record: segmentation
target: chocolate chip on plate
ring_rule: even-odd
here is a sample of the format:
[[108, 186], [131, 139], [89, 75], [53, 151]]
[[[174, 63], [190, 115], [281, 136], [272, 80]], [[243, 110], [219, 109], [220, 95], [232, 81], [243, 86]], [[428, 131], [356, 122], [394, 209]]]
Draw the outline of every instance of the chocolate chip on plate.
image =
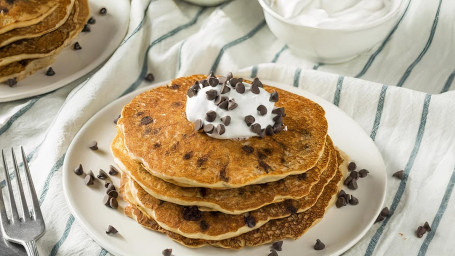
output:
[[393, 174], [393, 177], [396, 177], [398, 179], [403, 180], [404, 176], [404, 170], [399, 170], [401, 171], [398, 171]]
[[343, 183], [344, 185], [348, 186], [349, 184], [353, 179], [351, 176], [348, 176]]
[[118, 202], [116, 198], [110, 198], [109, 202], [109, 206], [114, 209], [117, 209], [118, 207]]
[[104, 170], [100, 169], [99, 172], [99, 174], [97, 176], [98, 179], [104, 180], [108, 178], [108, 176], [106, 172]]
[[92, 141], [89, 145], [89, 148], [92, 150], [98, 150], [98, 146], [96, 141]]
[[121, 115], [119, 115], [113, 120], [114, 124], [117, 124], [118, 120], [120, 119]]
[[339, 190], [341, 191], [339, 192], [337, 197], [343, 197], [347, 194], [346, 193], [344, 190]]
[[380, 214], [381, 216], [386, 217], [390, 216], [390, 211], [388, 207], [384, 207], [381, 211]]
[[110, 197], [107, 193], [103, 198], [103, 204], [106, 206], [110, 207], [110, 203], [111, 195]]
[[221, 118], [220, 119], [226, 127], [227, 126], [229, 125], [231, 121], [231, 117], [230, 116], [226, 116]]
[[346, 201], [345, 197], [338, 197], [337, 201], [336, 202], [336, 207], [339, 208], [346, 206]]
[[102, 7], [99, 11], [99, 14], [104, 16], [105, 15], [107, 14], [107, 9], [103, 7], [103, 9]]
[[354, 205], [358, 205], [359, 201], [357, 198], [352, 195], [351, 196], [349, 200], [349, 204]]
[[244, 218], [245, 223], [249, 228], [253, 228], [256, 224], [256, 221], [254, 217], [250, 215], [249, 215], [245, 217]]
[[209, 111], [206, 113], [205, 120], [207, 120], [208, 122], [212, 122], [216, 119], [217, 115], [215, 111]]
[[6, 83], [9, 87], [15, 87], [13, 86], [17, 85], [17, 78], [11, 78], [7, 80]]
[[108, 188], [111, 183], [106, 181], [104, 185], [105, 188]]
[[109, 225], [106, 231], [106, 234], [114, 234], [118, 233], [117, 229], [110, 225]]
[[270, 256], [278, 256], [278, 254], [276, 250], [275, 249], [271, 249], [269, 254], [267, 255]]
[[47, 71], [46, 72], [46, 76], [54, 76], [55, 74], [55, 72], [52, 67], [49, 67]]
[[91, 16], [87, 22], [89, 24], [95, 24], [96, 22], [96, 20], [92, 17]]
[[110, 165], [109, 168], [110, 166], [109, 173], [110, 175], [114, 175], [114, 176], [118, 174], [118, 171], [114, 166]]
[[111, 190], [106, 194], [109, 196], [113, 198], [117, 198], [118, 196], [118, 192], [115, 190]]
[[153, 82], [155, 79], [153, 74], [152, 73], [148, 73], [144, 78], [147, 82]]
[[278, 251], [282, 251], [282, 249], [283, 241], [276, 241], [278, 242], [274, 242], [272, 245], [272, 248]]
[[255, 119], [252, 115], [249, 115], [245, 117], [244, 120], [248, 127], [249, 126], [250, 126], [254, 123]]
[[83, 168], [81, 164], [79, 164], [79, 166], [74, 169], [74, 173], [79, 176], [83, 174]]
[[382, 221], [386, 218], [384, 216], [380, 215], [379, 215], [375, 221], [374, 223], [377, 223]]
[[90, 32], [91, 30], [89, 25], [87, 24], [85, 24], [82, 30], [82, 32]]
[[109, 184], [107, 187], [106, 192], [107, 195], [109, 192], [109, 191], [114, 190], [116, 190], [114, 185], [113, 184]]
[[423, 236], [427, 231], [424, 227], [420, 226], [419, 226], [416, 231], [416, 236], [419, 238], [423, 237]]
[[350, 162], [348, 165], [348, 170], [351, 171], [355, 170], [357, 166], [356, 166], [355, 162]]
[[76, 42], [73, 46], [73, 49], [76, 50], [81, 50], [82, 48], [79, 43], [80, 42]]
[[276, 91], [272, 93], [271, 94], [269, 100], [271, 102], [277, 102], [279, 99], [278, 93]]
[[353, 180], [348, 184], [348, 188], [352, 190], [356, 190], [358, 188], [357, 181], [355, 179], [351, 179]]
[[266, 115], [267, 113], [267, 108], [263, 105], [259, 105], [257, 108], [258, 114], [262, 116]]
[[164, 256], [171, 256], [172, 252], [172, 249], [169, 248], [164, 250], [163, 249], [162, 254]]
[[325, 248], [325, 244], [318, 239], [317, 239], [315, 244], [314, 247], [315, 250], [323, 250]]
[[368, 175], [369, 171], [365, 169], [361, 169], [359, 172], [359, 176], [362, 178], [366, 177]]
[[84, 183], [88, 186], [93, 185], [94, 183], [94, 178], [92, 174], [87, 174], [84, 179]]
[[359, 173], [358, 172], [353, 170], [353, 171], [350, 172], [350, 177], [354, 178], [352, 179], [358, 180], [359, 177]]

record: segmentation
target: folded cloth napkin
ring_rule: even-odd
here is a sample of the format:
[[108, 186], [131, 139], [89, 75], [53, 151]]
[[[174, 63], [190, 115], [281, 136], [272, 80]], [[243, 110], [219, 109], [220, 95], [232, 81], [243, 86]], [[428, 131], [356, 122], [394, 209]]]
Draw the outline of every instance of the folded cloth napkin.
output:
[[[237, 76], [256, 77], [288, 84], [316, 94], [337, 105], [357, 122], [374, 140], [385, 160], [389, 179], [385, 205], [391, 209], [392, 216], [373, 226], [360, 242], [347, 251], [345, 255], [451, 255], [455, 249], [455, 231], [452, 227], [455, 220], [455, 195], [452, 195], [455, 181], [455, 91], [450, 91], [454, 73], [454, 35], [452, 29], [455, 1], [409, 1], [403, 16], [392, 32], [380, 45], [349, 62], [337, 65], [327, 65], [314, 63], [295, 57], [283, 43], [276, 39], [267, 27], [260, 7], [256, 1], [238, 0], [209, 8], [191, 5], [180, 1], [156, 0], [132, 0], [129, 31], [125, 39], [107, 63], [94, 75], [81, 84], [68, 86], [47, 94], [24, 100], [0, 104], [0, 148], [23, 145], [28, 153], [33, 177], [47, 225], [47, 232], [38, 242], [40, 255], [104, 255], [109, 254], [91, 239], [69, 211], [62, 192], [62, 166], [68, 146], [82, 125], [101, 108], [123, 95], [150, 84], [143, 79], [150, 71], [158, 82], [180, 76], [213, 71], [222, 75], [232, 70]], [[415, 236], [415, 229], [426, 221], [430, 223], [433, 230], [420, 239]], [[404, 169], [404, 180], [392, 179], [392, 173]]]

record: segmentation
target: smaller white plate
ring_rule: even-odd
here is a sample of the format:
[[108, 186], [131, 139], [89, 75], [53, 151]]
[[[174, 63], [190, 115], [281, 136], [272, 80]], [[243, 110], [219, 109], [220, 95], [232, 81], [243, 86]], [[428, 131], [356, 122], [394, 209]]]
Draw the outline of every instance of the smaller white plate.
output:
[[[173, 255], [198, 256], [235, 256], [265, 255], [269, 253], [270, 245], [235, 250], [231, 250], [208, 247], [193, 249], [187, 248], [174, 242], [165, 235], [145, 229], [134, 221], [124, 215], [120, 206], [118, 210], [111, 209], [102, 204], [105, 189], [99, 181], [89, 188], [85, 185], [82, 177], [77, 176], [72, 172], [79, 164], [83, 165], [85, 172], [92, 170], [96, 176], [99, 169], [108, 170], [109, 166], [114, 164], [109, 145], [117, 132], [113, 120], [121, 111], [124, 105], [131, 101], [136, 95], [159, 85], [165, 85], [170, 81], [157, 84], [129, 94], [113, 102], [93, 116], [81, 129], [72, 142], [65, 157], [63, 168], [63, 185], [64, 193], [71, 211], [80, 224], [84, 227], [88, 234], [104, 248], [114, 255], [161, 255], [162, 249], [173, 248]], [[359, 168], [365, 168], [371, 172], [368, 176], [358, 181], [359, 188], [354, 191], [344, 188], [347, 193], [352, 194], [358, 198], [360, 203], [356, 206], [347, 206], [340, 209], [333, 207], [327, 212], [322, 221], [297, 240], [285, 240], [280, 256], [311, 255], [339, 255], [357, 243], [373, 224], [381, 209], [385, 198], [386, 180], [386, 174], [384, 162], [374, 143], [359, 125], [338, 108], [331, 103], [310, 93], [289, 86], [274, 82], [262, 81], [266, 84], [274, 86], [308, 98], [318, 103], [325, 109], [329, 127], [329, 133], [335, 145], [347, 153]], [[317, 238], [326, 243], [326, 248], [322, 251], [314, 251], [313, 246]], [[120, 232], [115, 236], [109, 236], [104, 233], [108, 225], [112, 225]], [[88, 147], [92, 140], [98, 141], [99, 151], [91, 151]], [[113, 177], [114, 186], [119, 187], [119, 177]]]
[[[54, 70], [56, 74], [50, 77], [45, 75], [47, 68], [38, 71], [34, 74], [18, 82], [16, 86], [11, 88], [5, 84], [0, 84], [0, 102], [4, 102], [16, 100], [43, 94], [57, 89], [69, 84], [83, 77], [106, 61], [119, 46], [126, 34], [129, 22], [129, 17], [130, 1], [126, 0], [116, 0], [115, 3], [109, 0], [89, 0], [90, 10], [90, 17], [95, 17], [96, 23], [90, 26], [91, 32], [82, 32], [74, 39], [70, 45], [63, 49], [51, 66]], [[78, 42], [83, 49], [76, 51], [72, 49], [74, 42]], [[99, 10], [103, 7], [107, 8], [107, 15], [103, 16], [99, 15]]]

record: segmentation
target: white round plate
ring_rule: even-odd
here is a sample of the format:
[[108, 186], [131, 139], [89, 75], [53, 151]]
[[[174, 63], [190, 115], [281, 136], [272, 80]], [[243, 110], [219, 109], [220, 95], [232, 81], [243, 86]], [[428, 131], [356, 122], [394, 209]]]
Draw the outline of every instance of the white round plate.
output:
[[[74, 139], [68, 150], [63, 167], [63, 183], [64, 193], [72, 213], [94, 240], [111, 253], [115, 255], [160, 255], [163, 249], [172, 248], [175, 256], [206, 255], [228, 256], [235, 255], [268, 255], [270, 244], [253, 248], [246, 248], [239, 250], [229, 250], [210, 247], [192, 249], [182, 246], [163, 235], [144, 228], [123, 214], [122, 207], [116, 210], [111, 209], [103, 205], [102, 201], [105, 189], [99, 180], [94, 186], [87, 187], [84, 183], [82, 178], [73, 173], [74, 168], [82, 164], [85, 171], [93, 170], [96, 176], [99, 169], [108, 170], [110, 165], [114, 163], [111, 155], [110, 144], [116, 133], [116, 129], [113, 121], [119, 114], [123, 106], [139, 93], [167, 82], [163, 82], [156, 85], [134, 92], [119, 99], [110, 104], [95, 115], [85, 124]], [[373, 224], [380, 211], [385, 198], [386, 174], [384, 162], [376, 146], [367, 134], [349, 117], [343, 112], [332, 104], [314, 95], [287, 85], [265, 81], [264, 83], [307, 97], [318, 103], [325, 109], [329, 127], [329, 133], [333, 140], [335, 145], [347, 153], [357, 164], [358, 168], [364, 168], [370, 171], [370, 175], [359, 180], [359, 187], [355, 192], [345, 188], [346, 192], [356, 196], [360, 202], [357, 206], [347, 206], [339, 209], [332, 207], [320, 223], [315, 226], [298, 240], [286, 240], [279, 256], [304, 255], [339, 255], [358, 242]], [[327, 245], [323, 251], [314, 251], [313, 246], [318, 237]], [[112, 225], [120, 232], [115, 236], [106, 235], [105, 231], [108, 225]], [[88, 147], [92, 140], [98, 141], [99, 151], [92, 151]], [[117, 188], [119, 184], [119, 177], [112, 177]]]
[[[95, 17], [96, 23], [90, 26], [91, 32], [82, 32], [57, 56], [56, 60], [51, 66], [54, 70], [56, 74], [51, 77], [45, 75], [47, 68], [43, 69], [19, 82], [15, 87], [11, 88], [5, 84], [0, 84], [0, 102], [4, 102], [16, 100], [43, 94], [55, 90], [71, 83], [83, 77], [106, 61], [118, 47], [124, 38], [128, 29], [130, 2], [129, 0], [116, 0], [115, 2], [108, 0], [89, 0], [90, 12], [90, 17]], [[74, 42], [79, 42], [83, 49], [76, 51], [72, 49]], [[107, 8], [107, 15], [103, 16], [99, 15], [99, 10], [103, 7]]]

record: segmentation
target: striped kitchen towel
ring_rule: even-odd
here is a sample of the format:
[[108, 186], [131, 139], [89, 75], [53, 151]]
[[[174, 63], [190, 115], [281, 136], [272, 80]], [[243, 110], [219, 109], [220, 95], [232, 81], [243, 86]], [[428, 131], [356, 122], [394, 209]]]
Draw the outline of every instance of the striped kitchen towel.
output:
[[[261, 9], [256, 1], [246, 0], [231, 1], [216, 7], [200, 7], [176, 0], [131, 0], [131, 17], [127, 36], [109, 61], [94, 75], [79, 85], [70, 85], [47, 94], [23, 100], [0, 104], [0, 148], [7, 148], [11, 145], [24, 145], [32, 165], [32, 172], [47, 225], [47, 233], [38, 242], [40, 255], [104, 255], [109, 254], [90, 238], [70, 213], [62, 193], [62, 166], [67, 149], [76, 133], [88, 119], [107, 104], [123, 95], [149, 84], [142, 78], [151, 71], [159, 82], [179, 76], [214, 71], [220, 75], [232, 71], [237, 75], [277, 81], [312, 92], [334, 103], [354, 119], [373, 139], [384, 157], [389, 178], [396, 170], [404, 170], [404, 180], [389, 179], [386, 203], [393, 215], [381, 223], [375, 224], [360, 242], [348, 251], [345, 255], [453, 255], [455, 234], [455, 196], [453, 190], [455, 179], [455, 94], [453, 82], [455, 75], [454, 20], [455, 2], [446, 0], [411, 0], [404, 6], [403, 15], [389, 35], [376, 47], [347, 63], [332, 65], [311, 62], [294, 56], [287, 46], [277, 39], [268, 28]], [[433, 230], [419, 240], [414, 234], [416, 226], [429, 221]]]

